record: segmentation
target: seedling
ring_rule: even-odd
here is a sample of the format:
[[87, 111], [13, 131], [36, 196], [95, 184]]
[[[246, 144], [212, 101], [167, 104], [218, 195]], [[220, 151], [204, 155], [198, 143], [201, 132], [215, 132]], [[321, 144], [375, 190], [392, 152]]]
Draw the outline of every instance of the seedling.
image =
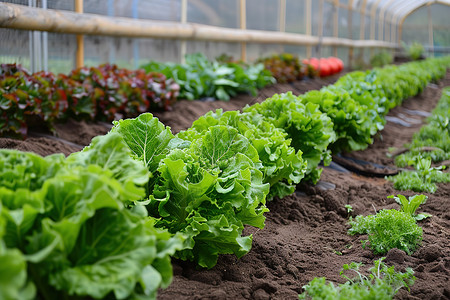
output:
[[409, 214], [417, 221], [419, 221], [432, 216], [430, 215], [432, 214], [424, 213], [416, 214], [416, 210], [420, 205], [425, 203], [428, 198], [426, 195], [415, 195], [407, 199], [406, 197], [400, 194], [396, 195], [398, 196], [391, 195], [387, 197], [395, 200], [401, 207], [401, 211]]

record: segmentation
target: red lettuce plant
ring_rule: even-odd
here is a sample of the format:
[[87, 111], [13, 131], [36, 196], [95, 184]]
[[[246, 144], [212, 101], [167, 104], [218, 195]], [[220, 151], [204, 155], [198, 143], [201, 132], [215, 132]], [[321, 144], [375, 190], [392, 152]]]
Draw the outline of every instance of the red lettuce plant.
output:
[[179, 86], [170, 79], [168, 81], [163, 74], [155, 73], [146, 74], [144, 70], [133, 71], [119, 68], [115, 65], [104, 64], [98, 67], [85, 67], [74, 70], [68, 75], [61, 74], [57, 75], [43, 71], [31, 74], [19, 65], [13, 64], [2, 64], [0, 68], [0, 135], [14, 137], [26, 137], [29, 125], [42, 124], [51, 129], [52, 123], [70, 117], [83, 120], [95, 120], [110, 121], [117, 119], [136, 116], [141, 113], [151, 110], [169, 110], [177, 98], [179, 91]]

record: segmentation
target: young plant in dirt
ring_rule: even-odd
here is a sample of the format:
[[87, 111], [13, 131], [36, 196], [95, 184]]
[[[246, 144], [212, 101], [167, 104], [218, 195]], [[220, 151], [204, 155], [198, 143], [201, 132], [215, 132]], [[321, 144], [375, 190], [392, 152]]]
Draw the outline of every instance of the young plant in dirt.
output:
[[195, 121], [190, 129], [180, 132], [177, 136], [179, 138], [192, 141], [201, 137], [211, 126], [220, 125], [227, 125], [236, 128], [240, 134], [248, 138], [257, 151], [262, 165], [260, 169], [264, 176], [264, 183], [270, 183], [270, 191], [268, 196], [268, 200], [276, 196], [280, 198], [292, 194], [295, 190], [296, 186], [304, 176], [306, 169], [306, 161], [303, 160], [301, 151], [296, 151], [291, 145], [291, 140], [283, 130], [266, 121], [263, 116], [255, 112], [249, 112], [241, 113], [238, 111], [232, 111], [224, 112], [220, 109], [215, 112], [209, 112]]
[[431, 167], [431, 158], [424, 158], [420, 155], [415, 157], [413, 161], [408, 162], [408, 164], [412, 164], [416, 167], [414, 171], [401, 171], [398, 175], [386, 177], [386, 179], [394, 183], [394, 188], [398, 190], [411, 190], [417, 192], [421, 192], [425, 191], [427, 192], [434, 193], [437, 189], [436, 183], [446, 183], [450, 182], [450, 173], [445, 173], [440, 170], [445, 169], [445, 166], [437, 167], [438, 168]]
[[351, 227], [348, 232], [350, 235], [361, 234], [367, 234], [369, 239], [362, 241], [364, 249], [367, 245], [376, 254], [385, 254], [391, 249], [396, 248], [404, 251], [410, 255], [418, 248], [422, 240], [422, 228], [417, 225], [416, 221], [410, 214], [393, 209], [387, 210], [385, 209], [380, 211], [375, 215], [364, 216], [358, 215], [355, 219], [351, 218], [349, 224]]
[[[348, 281], [344, 283], [336, 285], [331, 282], [327, 282], [325, 277], [315, 278], [302, 288], [306, 291], [299, 296], [299, 299], [308, 299], [317, 300], [321, 299], [340, 300], [345, 300], [350, 299], [354, 300], [373, 299], [385, 300], [392, 299], [401, 288], [407, 288], [409, 291], [415, 280], [414, 272], [411, 268], [407, 268], [405, 273], [396, 272], [394, 266], [388, 267], [383, 261], [384, 257], [374, 262], [374, 266], [369, 269], [369, 275], [364, 275], [360, 269], [364, 264], [353, 262], [349, 264], [345, 264], [339, 275]], [[354, 277], [346, 276], [350, 272], [355, 273]]]
[[66, 159], [61, 154], [43, 157], [30, 153], [11, 150], [0, 150], [0, 269], [5, 276], [0, 276], [0, 299], [30, 299], [129, 298], [156, 299], [157, 288], [169, 286], [172, 277], [171, 255], [183, 246], [183, 237], [155, 227], [156, 220], [147, 216], [146, 210], [141, 206], [134, 206], [128, 210], [129, 205], [145, 197], [145, 186], [150, 174], [143, 164], [132, 159], [127, 146], [117, 133], [94, 138], [90, 146]]
[[421, 204], [425, 204], [428, 197], [425, 195], [415, 195], [407, 198], [404, 196], [400, 194], [396, 195], [398, 196], [391, 195], [387, 197], [395, 200], [401, 207], [400, 211], [410, 214], [416, 221], [419, 221], [432, 216], [431, 214], [426, 213], [422, 213], [416, 214], [416, 211]]

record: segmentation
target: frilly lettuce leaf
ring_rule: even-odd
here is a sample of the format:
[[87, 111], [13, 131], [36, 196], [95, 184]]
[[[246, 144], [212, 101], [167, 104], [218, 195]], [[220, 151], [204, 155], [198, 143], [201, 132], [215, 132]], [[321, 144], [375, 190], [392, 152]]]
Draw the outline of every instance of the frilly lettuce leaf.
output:
[[264, 116], [268, 122], [272, 123], [276, 127], [284, 130], [292, 141], [291, 146], [298, 151], [302, 152], [302, 158], [307, 162], [306, 179], [316, 182], [319, 180], [321, 172], [317, 165], [323, 160], [326, 166], [331, 160], [331, 155], [328, 149], [328, 145], [336, 139], [333, 129], [333, 125], [329, 117], [319, 110], [319, 106], [311, 103], [302, 103], [298, 98], [289, 92], [284, 94], [276, 94], [263, 102], [244, 108], [244, 112], [256, 112]]
[[257, 152], [262, 165], [260, 169], [264, 177], [264, 182], [270, 184], [270, 192], [267, 199], [271, 199], [275, 196], [282, 197], [291, 194], [295, 191], [295, 186], [304, 176], [306, 169], [306, 162], [303, 161], [301, 151], [297, 151], [290, 146], [291, 141], [283, 130], [266, 121], [263, 116], [255, 112], [241, 113], [238, 111], [233, 111], [223, 112], [220, 108], [214, 112], [209, 112], [194, 122], [191, 128], [186, 131], [181, 132], [176, 136], [183, 139], [194, 140], [198, 138], [213, 125], [227, 125], [235, 128], [252, 143]]
[[119, 133], [111, 133], [104, 136], [99, 136], [94, 138], [89, 146], [84, 148], [82, 151], [71, 154], [66, 160], [67, 170], [79, 166], [84, 167], [94, 165], [98, 168], [101, 168], [104, 172], [109, 173], [112, 178], [116, 179], [121, 186], [117, 186], [117, 189], [122, 189], [124, 196], [130, 200], [139, 200], [145, 197], [142, 186], [145, 186], [149, 182], [150, 173], [141, 161], [133, 159], [129, 148]]
[[[133, 159], [127, 146], [119, 134], [115, 133], [93, 139], [92, 144], [79, 154], [74, 154], [66, 159], [60, 156], [44, 158], [31, 153], [0, 151], [0, 164], [5, 178], [0, 190], [0, 261], [14, 258], [14, 263], [0, 265], [8, 270], [8, 276], [15, 280], [5, 292], [13, 298], [27, 299], [34, 297], [33, 285], [37, 287], [37, 297], [58, 299], [70, 296], [101, 298], [105, 297], [154, 299], [158, 288], [168, 286], [172, 277], [170, 257], [176, 251], [182, 249], [185, 237], [180, 234], [171, 234], [165, 230], [155, 228], [153, 219], [146, 216], [146, 211], [136, 205], [129, 209], [125, 208], [130, 202], [143, 199], [146, 195], [145, 186], [149, 177], [149, 172], [142, 162]], [[0, 287], [5, 283], [0, 274]], [[8, 159], [18, 164], [13, 167]]]
[[27, 266], [25, 256], [17, 249], [8, 249], [2, 239], [6, 231], [5, 227], [6, 225], [6, 221], [5, 217], [10, 213], [3, 207], [0, 201], [0, 299], [34, 299], [36, 291], [34, 284], [27, 280]]
[[161, 175], [152, 195], [149, 204], [150, 213], [162, 218], [157, 224], [168, 229], [172, 232], [182, 231], [189, 236], [186, 244], [187, 248], [176, 255], [183, 259], [196, 260], [201, 266], [210, 268], [215, 265], [219, 254], [233, 253], [239, 257], [248, 252], [251, 245], [251, 237], [242, 237], [241, 234], [245, 224], [262, 228], [264, 224], [264, 212], [268, 211], [265, 205], [265, 198], [269, 189], [269, 185], [262, 182], [262, 172], [258, 170], [259, 160], [257, 152], [247, 139], [232, 127], [221, 125], [211, 126], [199, 139], [193, 141], [189, 148], [173, 150], [161, 163], [158, 169]]

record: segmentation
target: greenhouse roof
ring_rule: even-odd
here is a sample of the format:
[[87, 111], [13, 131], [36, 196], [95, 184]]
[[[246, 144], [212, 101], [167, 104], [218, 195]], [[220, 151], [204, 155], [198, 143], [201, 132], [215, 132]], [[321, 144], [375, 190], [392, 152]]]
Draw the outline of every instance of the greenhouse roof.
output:
[[340, 1], [341, 3], [348, 2], [348, 5], [352, 5], [353, 9], [361, 9], [367, 13], [374, 14], [378, 12], [381, 14], [385, 14], [388, 15], [397, 21], [397, 23], [405, 19], [409, 15], [421, 7], [429, 5], [438, 3], [439, 4], [450, 5], [450, 0], [347, 0], [343, 1]]

